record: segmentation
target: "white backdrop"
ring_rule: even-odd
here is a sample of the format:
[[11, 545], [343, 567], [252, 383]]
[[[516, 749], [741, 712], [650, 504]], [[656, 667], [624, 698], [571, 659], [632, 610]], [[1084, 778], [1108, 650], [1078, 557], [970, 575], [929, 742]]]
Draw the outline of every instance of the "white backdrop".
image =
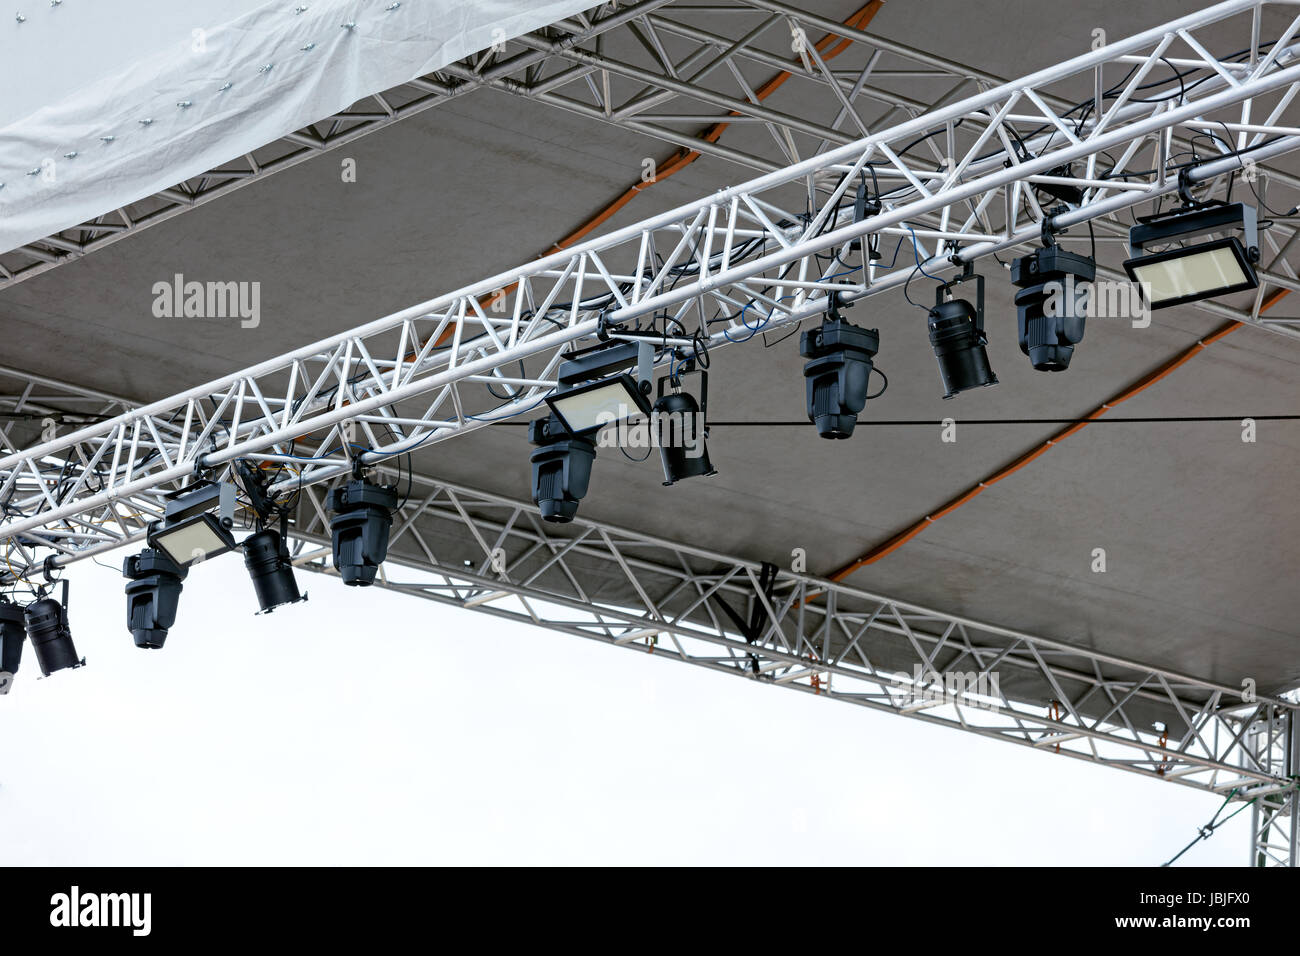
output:
[[31, 4], [24, 15], [0, 14], [0, 222], [0, 251], [8, 250], [138, 200], [244, 154], [378, 92], [586, 8], [588, 0], [261, 0], [187, 0], [183, 5], [147, 0], [63, 0], [57, 5]]

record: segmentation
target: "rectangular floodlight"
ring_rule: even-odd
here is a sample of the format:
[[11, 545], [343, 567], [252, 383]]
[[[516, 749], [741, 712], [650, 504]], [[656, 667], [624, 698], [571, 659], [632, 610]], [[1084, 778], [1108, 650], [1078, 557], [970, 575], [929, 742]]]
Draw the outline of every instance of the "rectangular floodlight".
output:
[[194, 563], [234, 550], [236, 546], [233, 536], [214, 514], [202, 513], [173, 524], [157, 525], [151, 528], [147, 536], [150, 547], [162, 551], [179, 566], [187, 567]]
[[1138, 284], [1150, 309], [1159, 309], [1258, 287], [1257, 276], [1239, 239], [1233, 236], [1125, 260], [1124, 268], [1132, 280]]
[[650, 415], [650, 405], [630, 374], [622, 373], [616, 376], [565, 389], [547, 397], [546, 401], [563, 426], [571, 433], [577, 435], [588, 435], [609, 424], [641, 415]]

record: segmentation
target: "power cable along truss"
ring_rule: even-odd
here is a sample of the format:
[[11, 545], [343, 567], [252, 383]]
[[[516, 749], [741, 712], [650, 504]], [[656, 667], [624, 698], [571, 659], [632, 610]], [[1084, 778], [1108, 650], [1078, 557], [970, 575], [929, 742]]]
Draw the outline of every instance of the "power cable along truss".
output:
[[[200, 469], [223, 469], [239, 458], [302, 467], [279, 491], [338, 477], [350, 468], [343, 446], [360, 449], [370, 463], [529, 412], [551, 391], [565, 349], [634, 326], [659, 330], [664, 346], [712, 350], [825, 312], [831, 293], [846, 301], [898, 288], [920, 271], [933, 272], [1039, 239], [1043, 221], [1020, 216], [1021, 203], [1040, 213], [1031, 184], [1057, 179], [1050, 171], [1071, 163], [1082, 166], [1080, 203], [1049, 218], [1057, 230], [1154, 199], [1300, 147], [1300, 130], [1280, 124], [1300, 87], [1300, 63], [1292, 48], [1300, 17], [1275, 42], [1255, 44], [1259, 57], [1225, 63], [1212, 59], [1195, 33], [1243, 19], [1247, 35], [1263, 2], [1231, 1], [675, 209], [164, 400], [0, 458], [0, 499], [6, 506], [5, 536], [16, 568], [32, 566], [31, 546], [53, 547], [59, 564], [137, 536], [141, 522], [159, 514], [159, 496]], [[1123, 91], [1101, 112], [1071, 125], [1047, 105], [1041, 90], [1095, 76], [1107, 63], [1134, 68]], [[1170, 173], [1165, 159], [1172, 129], [1224, 124], [1239, 143], [1231, 154]], [[1133, 93], [1170, 56], [1202, 63], [1208, 75], [1174, 97], [1136, 103]], [[899, 156], [906, 144], [933, 134], [944, 137], [954, 159], [950, 167], [924, 168]], [[869, 182], [880, 211], [854, 222], [854, 189]], [[867, 236], [897, 243], [895, 261], [864, 260]], [[1104, 178], [1099, 170], [1103, 151], [1117, 157]], [[673, 358], [665, 347], [656, 360], [664, 368]], [[505, 390], [502, 402], [480, 385]]]

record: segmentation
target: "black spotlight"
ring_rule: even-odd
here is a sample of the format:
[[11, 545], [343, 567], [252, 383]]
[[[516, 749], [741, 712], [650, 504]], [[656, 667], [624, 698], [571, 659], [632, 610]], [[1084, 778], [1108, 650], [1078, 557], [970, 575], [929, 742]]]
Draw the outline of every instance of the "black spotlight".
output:
[[261, 612], [268, 613], [283, 605], [297, 602], [306, 599], [299, 592], [284, 535], [277, 529], [264, 529], [249, 536], [242, 544], [246, 567], [254, 586]]
[[1011, 282], [1020, 289], [1014, 300], [1017, 307], [1019, 346], [1036, 370], [1062, 371], [1068, 368], [1076, 344], [1083, 338], [1092, 282], [1095, 278], [1095, 259], [1072, 253], [1053, 244], [1012, 262]]
[[[1256, 208], [1242, 203], [1199, 203], [1192, 198], [1185, 168], [1180, 178], [1181, 207], [1141, 219], [1130, 229], [1130, 257], [1123, 266], [1140, 290], [1144, 301], [1153, 310], [1257, 288], [1259, 281], [1254, 267], [1260, 258]], [[1162, 252], [1148, 252], [1150, 246], [1171, 246]], [[1190, 241], [1218, 234], [1219, 238], [1199, 242]]]
[[335, 513], [331, 520], [333, 562], [345, 585], [353, 586], [368, 586], [374, 583], [378, 568], [386, 558], [393, 511], [397, 508], [398, 498], [396, 487], [376, 485], [368, 481], [357, 472], [351, 481], [330, 491], [327, 500], [327, 508]]
[[0, 695], [8, 693], [11, 688], [13, 677], [19, 669], [25, 637], [24, 612], [21, 606], [0, 597]]
[[[695, 359], [688, 359], [676, 373], [660, 380], [658, 397], [652, 410], [651, 423], [657, 434], [666, 487], [686, 478], [716, 475], [717, 471], [711, 464], [707, 449], [707, 400], [708, 372], [699, 368], [700, 386], [699, 402], [689, 393], [680, 390], [682, 375], [689, 373], [695, 365]], [[665, 385], [671, 385], [674, 391], [665, 393]]]
[[531, 453], [533, 501], [539, 506], [544, 520], [557, 523], [569, 522], [575, 516], [579, 502], [588, 491], [592, 465], [596, 456], [596, 441], [591, 437], [576, 435], [568, 431], [555, 414], [529, 423], [529, 441], [538, 447]]
[[163, 646], [169, 630], [175, 623], [179, 599], [189, 568], [177, 564], [161, 550], [146, 547], [139, 555], [128, 556], [123, 563], [123, 575], [130, 580], [125, 589], [127, 600], [127, 626], [138, 648], [157, 649]]
[[24, 613], [26, 632], [43, 675], [47, 676], [62, 669], [81, 667], [86, 661], [78, 657], [69, 628], [67, 606], [68, 588], [66, 579], [63, 583], [63, 602], [41, 594], [38, 600], [27, 606]]
[[820, 327], [805, 331], [800, 338], [800, 355], [811, 360], [805, 364], [807, 414], [818, 430], [820, 436], [827, 439], [847, 439], [853, 434], [859, 414], [869, 398], [868, 383], [873, 368], [872, 359], [879, 349], [879, 331], [852, 325], [839, 314], [836, 294], [832, 295], [832, 303]]
[[[984, 300], [983, 277], [974, 273], [971, 264], [967, 262], [964, 273], [950, 282], [939, 286], [936, 292], [936, 306], [929, 312], [928, 321], [929, 338], [938, 362], [945, 391], [943, 398], [948, 399], [967, 389], [997, 385], [998, 381], [990, 366], [986, 350], [987, 338], [984, 331]], [[973, 306], [968, 300], [944, 298], [954, 285], [975, 278], [977, 286], [977, 303]]]

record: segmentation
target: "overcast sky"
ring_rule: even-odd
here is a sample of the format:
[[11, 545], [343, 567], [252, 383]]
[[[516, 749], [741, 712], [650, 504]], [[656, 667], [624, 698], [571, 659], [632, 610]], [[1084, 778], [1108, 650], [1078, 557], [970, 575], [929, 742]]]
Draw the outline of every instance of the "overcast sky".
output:
[[[162, 651], [136, 650], [127, 631], [119, 572], [85, 562], [72, 569], [71, 626], [87, 667], [42, 680], [29, 646], [12, 694], [0, 698], [0, 862], [11, 864], [761, 864], [1161, 864], [1191, 839], [1222, 802], [1212, 795], [847, 705], [379, 590], [348, 589], [334, 579], [298, 572], [311, 600], [261, 617], [239, 556], [229, 555], [192, 570], [181, 599], [180, 618]], [[1248, 810], [1179, 863], [1243, 865], [1247, 855]]]

